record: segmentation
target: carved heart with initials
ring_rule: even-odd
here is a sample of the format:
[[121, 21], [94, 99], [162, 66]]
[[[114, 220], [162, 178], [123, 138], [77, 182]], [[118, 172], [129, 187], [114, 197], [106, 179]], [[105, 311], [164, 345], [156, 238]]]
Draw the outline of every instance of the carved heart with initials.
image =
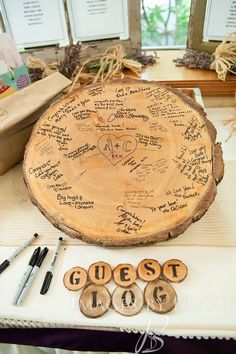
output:
[[111, 165], [115, 165], [118, 163], [126, 157], [131, 154], [135, 151], [137, 146], [137, 142], [135, 138], [131, 135], [123, 135], [119, 137], [116, 136], [111, 134], [106, 134], [102, 136], [101, 136], [98, 141], [98, 148], [101, 153], [113, 164]]

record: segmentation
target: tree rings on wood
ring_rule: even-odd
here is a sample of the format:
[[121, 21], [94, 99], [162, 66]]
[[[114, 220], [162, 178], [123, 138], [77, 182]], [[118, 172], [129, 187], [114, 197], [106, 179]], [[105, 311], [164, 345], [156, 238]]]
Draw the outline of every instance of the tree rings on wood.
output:
[[81, 312], [86, 316], [92, 318], [96, 318], [101, 316], [105, 313], [106, 313], [110, 306], [111, 302], [111, 296], [109, 292], [105, 286], [101, 285], [90, 284], [85, 287], [82, 292], [79, 300], [79, 304]]
[[35, 126], [26, 150], [23, 168], [25, 181], [32, 201], [49, 220], [55, 226], [70, 236], [91, 243], [107, 246], [122, 246], [152, 243], [170, 239], [185, 231], [192, 222], [198, 220], [206, 212], [216, 195], [216, 184], [223, 178], [223, 167], [221, 146], [215, 144], [216, 130], [206, 117], [202, 107], [186, 96], [173, 89], [167, 88], [156, 82], [131, 80], [122, 80], [82, 87], [54, 103], [39, 120]]
[[109, 264], [105, 262], [101, 261], [99, 262], [98, 262], [91, 264], [88, 270], [88, 274], [89, 278], [94, 284], [101, 285], [108, 283], [111, 279], [112, 275], [112, 270]]
[[73, 267], [65, 273], [63, 280], [64, 284], [67, 289], [72, 291], [76, 291], [80, 289], [86, 285], [87, 279], [87, 274], [86, 270], [81, 267]]
[[133, 284], [135, 281], [137, 277], [136, 271], [133, 265], [129, 264], [120, 264], [116, 266], [113, 271], [113, 277], [116, 284], [122, 287], [127, 287]]
[[187, 266], [181, 261], [177, 259], [172, 259], [167, 261], [166, 261], [163, 266], [162, 271], [163, 276], [169, 281], [178, 283], [182, 281], [186, 278], [188, 271]]
[[158, 261], [154, 259], [145, 259], [141, 261], [138, 266], [137, 271], [139, 278], [145, 281], [149, 282], [155, 280], [160, 276], [161, 272], [161, 267]]
[[144, 294], [145, 301], [149, 309], [157, 313], [163, 314], [168, 312], [172, 310], [175, 306], [177, 299], [177, 297], [175, 291], [171, 285], [165, 281], [160, 279], [158, 279], [148, 284], [145, 289]]
[[112, 298], [112, 304], [115, 310], [119, 313], [126, 316], [131, 316], [136, 314], [139, 313], [143, 306], [144, 302], [142, 291], [140, 289], [136, 284], [132, 284], [132, 285], [126, 288], [121, 287], [117, 286], [113, 293]]

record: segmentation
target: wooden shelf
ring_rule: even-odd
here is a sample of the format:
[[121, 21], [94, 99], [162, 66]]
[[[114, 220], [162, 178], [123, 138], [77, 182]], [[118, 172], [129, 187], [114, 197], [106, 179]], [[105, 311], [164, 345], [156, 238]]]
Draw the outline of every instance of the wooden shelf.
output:
[[180, 88], [199, 87], [203, 95], [208, 96], [227, 96], [235, 94], [236, 86], [236, 75], [228, 75], [227, 81], [223, 81], [219, 80], [215, 71], [209, 70], [194, 69], [190, 69], [186, 67], [177, 67], [173, 61], [174, 59], [179, 58], [183, 58], [184, 50], [165, 50], [157, 52], [157, 56], [160, 58], [156, 64], [152, 66], [145, 68], [142, 74], [141, 78], [145, 80], [155, 80], [163, 83], [171, 87], [176, 88]]

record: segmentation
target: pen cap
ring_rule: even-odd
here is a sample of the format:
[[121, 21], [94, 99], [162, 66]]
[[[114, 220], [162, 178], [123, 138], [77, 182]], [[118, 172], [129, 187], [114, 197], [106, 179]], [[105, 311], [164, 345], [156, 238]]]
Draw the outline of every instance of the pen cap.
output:
[[42, 285], [42, 287], [40, 291], [40, 294], [44, 295], [48, 290], [50, 286], [53, 275], [52, 273], [48, 271], [45, 276], [44, 281]]
[[39, 256], [38, 257], [36, 264], [37, 267], [40, 267], [42, 263], [48, 252], [48, 248], [46, 246], [41, 252]]
[[0, 266], [0, 274], [9, 266], [10, 262], [7, 260], [5, 260]]
[[41, 248], [39, 247], [35, 249], [30, 259], [29, 264], [29, 265], [33, 267], [37, 262], [37, 260], [39, 256]]

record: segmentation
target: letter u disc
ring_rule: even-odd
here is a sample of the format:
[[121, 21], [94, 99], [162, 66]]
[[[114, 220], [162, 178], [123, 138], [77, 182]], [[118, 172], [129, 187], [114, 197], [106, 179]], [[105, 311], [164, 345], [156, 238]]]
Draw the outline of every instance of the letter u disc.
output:
[[105, 262], [99, 261], [101, 262], [98, 262], [91, 264], [88, 270], [88, 275], [90, 279], [94, 284], [101, 285], [108, 283], [111, 279], [112, 275], [112, 270], [109, 264]]

